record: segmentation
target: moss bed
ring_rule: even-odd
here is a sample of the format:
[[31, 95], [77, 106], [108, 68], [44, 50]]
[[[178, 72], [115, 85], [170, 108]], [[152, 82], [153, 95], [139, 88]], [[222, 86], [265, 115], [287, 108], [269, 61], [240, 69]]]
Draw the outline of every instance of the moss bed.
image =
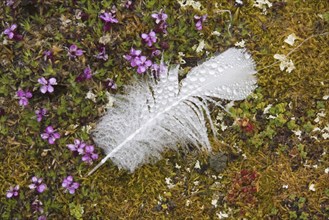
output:
[[[126, 1], [66, 0], [17, 0], [0, 2], [0, 193], [0, 219], [222, 219], [329, 219], [329, 98], [329, 42], [328, 38], [329, 22], [329, 4], [328, 0], [304, 1], [270, 1], [273, 5], [263, 5], [263, 9], [256, 7], [254, 3], [267, 1], [202, 0], [198, 1], [158, 0], [133, 1], [131, 6], [125, 8]], [[67, 146], [77, 139], [93, 145], [91, 130], [105, 111], [109, 97], [122, 92], [123, 86], [135, 80], [142, 80], [146, 74], [138, 74], [123, 57], [132, 47], [142, 50], [149, 58], [154, 49], [144, 44], [140, 35], [158, 27], [151, 15], [162, 10], [167, 14], [167, 34], [158, 34], [154, 47], [162, 52], [164, 60], [174, 64], [181, 64], [181, 77], [199, 62], [244, 40], [246, 50], [252, 55], [257, 67], [258, 88], [246, 100], [237, 102], [230, 108], [231, 116], [216, 108], [212, 108], [212, 115], [218, 127], [218, 140], [212, 139], [213, 155], [222, 152], [228, 158], [223, 170], [215, 171], [209, 161], [209, 153], [198, 151], [192, 148], [190, 152], [178, 151], [167, 151], [157, 163], [144, 165], [133, 173], [119, 169], [109, 161], [91, 176], [85, 176], [100, 159], [91, 165], [82, 161], [80, 156], [71, 152]], [[274, 54], [286, 54], [296, 68], [291, 72], [281, 71]], [[58, 79], [52, 93], [41, 93], [38, 81], [41, 77]], [[46, 127], [51, 125], [61, 136], [52, 145], [40, 137]], [[104, 31], [104, 21], [98, 16], [113, 9], [118, 21]], [[62, 186], [63, 179], [70, 175], [80, 184], [72, 195]], [[29, 188], [33, 176], [41, 177], [48, 188], [41, 193]], [[33, 95], [27, 106], [20, 106], [17, 94], [18, 89], [29, 90]], [[73, 43], [83, 50], [83, 55], [75, 58], [68, 56], [68, 50]], [[194, 15], [200, 16], [207, 14], [202, 30], [196, 30]], [[89, 66], [93, 73], [92, 78], [79, 81], [77, 77]], [[39, 123], [34, 112], [41, 108], [47, 109], [47, 113]], [[8, 199], [8, 190], [16, 185], [20, 187], [18, 195]], [[13, 39], [3, 32], [13, 24], [17, 25]], [[108, 54], [107, 60], [95, 57], [103, 46]], [[291, 33], [298, 37], [293, 46], [284, 42]], [[101, 159], [105, 154], [95, 145], [95, 151]], [[162, 55], [152, 58], [153, 62], [160, 62]], [[111, 78], [117, 87], [107, 87]], [[53, 55], [46, 57], [44, 51], [50, 51]], [[205, 47], [196, 49], [203, 41]], [[88, 91], [94, 98], [86, 98]]]

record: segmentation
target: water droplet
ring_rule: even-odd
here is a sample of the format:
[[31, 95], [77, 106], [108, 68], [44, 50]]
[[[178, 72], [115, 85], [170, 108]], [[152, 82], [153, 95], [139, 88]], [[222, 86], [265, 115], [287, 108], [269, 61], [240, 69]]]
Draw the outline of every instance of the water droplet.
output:
[[221, 67], [218, 67], [217, 71], [219, 72], [223, 72], [225, 70]]
[[200, 80], [198, 81], [203, 82], [207, 80], [203, 77], [202, 77], [198, 79]]
[[170, 91], [173, 91], [174, 89], [174, 87], [173, 86], [169, 86], [166, 88]]
[[170, 75], [172, 76], [169, 76], [168, 80], [169, 78], [169, 81], [173, 82], [177, 80], [177, 77], [174, 75]]
[[190, 77], [188, 79], [192, 82], [194, 82], [198, 79], [195, 77]]
[[217, 64], [216, 63], [212, 63], [211, 66], [212, 68], [216, 68], [217, 66]]

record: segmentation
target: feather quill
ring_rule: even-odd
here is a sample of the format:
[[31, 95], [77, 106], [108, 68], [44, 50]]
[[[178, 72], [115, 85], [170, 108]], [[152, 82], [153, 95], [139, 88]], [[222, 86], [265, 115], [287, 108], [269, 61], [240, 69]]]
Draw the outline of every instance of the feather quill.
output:
[[106, 157], [87, 174], [90, 175], [110, 158], [119, 168], [123, 168], [132, 172], [141, 165], [161, 158], [161, 152], [169, 148], [176, 149], [178, 144], [184, 148], [191, 144], [200, 149], [211, 150], [207, 132], [206, 121], [210, 122], [211, 129], [214, 133], [214, 127], [207, 104], [211, 102], [216, 103], [214, 98], [218, 98], [230, 100], [243, 100], [256, 88], [255, 65], [250, 55], [243, 50], [231, 48], [226, 51], [193, 68], [184, 79], [178, 82], [178, 66], [161, 75], [158, 82], [140, 82], [126, 87], [126, 95], [120, 95], [116, 97], [115, 106], [109, 110], [100, 120], [93, 133], [95, 143], [105, 151]]

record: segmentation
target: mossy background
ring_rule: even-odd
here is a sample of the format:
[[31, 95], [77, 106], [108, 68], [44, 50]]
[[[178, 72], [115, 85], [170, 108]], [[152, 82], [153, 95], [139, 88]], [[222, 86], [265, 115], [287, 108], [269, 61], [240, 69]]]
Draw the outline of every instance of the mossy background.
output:
[[[162, 0], [135, 1], [133, 10], [125, 9], [119, 1], [57, 1], [17, 0], [13, 7], [7, 7], [2, 0], [0, 4], [0, 28], [1, 32], [11, 24], [18, 23], [18, 32], [24, 36], [22, 41], [5, 41], [6, 37], [0, 35], [0, 106], [6, 113], [0, 117], [0, 193], [0, 219], [35, 219], [42, 214], [33, 212], [30, 205], [36, 198], [43, 203], [45, 215], [50, 219], [215, 219], [225, 213], [232, 219], [325, 219], [329, 218], [329, 175], [323, 171], [329, 166], [328, 141], [315, 128], [322, 130], [328, 124], [329, 104], [323, 97], [329, 94], [329, 46], [328, 35], [321, 35], [329, 30], [329, 4], [328, 0], [308, 1], [275, 1], [265, 14], [250, 1], [245, 0], [243, 6], [237, 6], [234, 1], [199, 1], [202, 5], [201, 11], [188, 7], [182, 8], [176, 1]], [[133, 47], [148, 51], [141, 41], [140, 34], [149, 32], [155, 26], [151, 14], [161, 10], [168, 14], [168, 35], [158, 37], [160, 41], [168, 43], [170, 48], [164, 51], [164, 58], [174, 64], [179, 62], [178, 52], [185, 53], [182, 76], [193, 66], [215, 53], [222, 52], [243, 39], [257, 66], [258, 88], [247, 100], [236, 103], [230, 110], [234, 116], [225, 115], [223, 121], [228, 128], [224, 131], [219, 128], [218, 141], [213, 141], [213, 152], [225, 152], [229, 159], [227, 166], [221, 174], [212, 170], [208, 160], [209, 155], [202, 152], [165, 152], [161, 161], [143, 166], [132, 174], [119, 170], [109, 161], [92, 176], [86, 177], [86, 173], [92, 168], [73, 155], [65, 146], [77, 138], [92, 144], [92, 139], [84, 126], [94, 126], [98, 119], [103, 113], [107, 99], [102, 82], [108, 78], [114, 79], [118, 86], [118, 92], [133, 80], [140, 80], [144, 77], [137, 74], [122, 57]], [[290, 55], [296, 67], [291, 73], [280, 71], [273, 54], [286, 54], [295, 48], [284, 43], [284, 39], [293, 32], [298, 36], [297, 45], [310, 36], [314, 35]], [[114, 4], [117, 8], [118, 24], [114, 24], [109, 32], [103, 33], [103, 23], [98, 17], [102, 10], [109, 11]], [[52, 94], [44, 95], [40, 93], [37, 81], [41, 76], [56, 77], [59, 83]], [[46, 126], [52, 124], [61, 134], [61, 138], [53, 146], [42, 140], [40, 136]], [[19, 87], [33, 90], [33, 96], [28, 107], [21, 108], [14, 96]], [[73, 196], [64, 192], [61, 183], [68, 174], [82, 185]], [[42, 177], [49, 188], [43, 194], [37, 194], [28, 188], [33, 175]], [[107, 34], [111, 40], [105, 46], [110, 58], [105, 62], [94, 57], [98, 52], [99, 38]], [[74, 43], [86, 52], [78, 60], [69, 60], [65, 48]], [[88, 64], [96, 73], [90, 81], [78, 83], [74, 80]], [[195, 15], [209, 14], [202, 31], [195, 30], [193, 17]], [[36, 122], [34, 110], [43, 106], [50, 111], [41, 123]], [[5, 193], [13, 185], [21, 185], [19, 198], [7, 199]], [[254, 126], [251, 133], [232, 122], [240, 118], [245, 119]], [[56, 52], [54, 63], [43, 61], [43, 52], [52, 48]], [[243, 170], [257, 175], [253, 180], [245, 182], [239, 176]], [[198, 54], [192, 47], [201, 40], [205, 41], [205, 49]], [[82, 20], [75, 17], [76, 8], [89, 15], [87, 19]], [[92, 91], [97, 97], [95, 103], [85, 98], [87, 91]], [[255, 193], [243, 190], [248, 184], [256, 188]], [[213, 109], [213, 118], [221, 113], [221, 109]], [[319, 121], [315, 120], [320, 112], [326, 113]], [[269, 104], [273, 105], [265, 115], [264, 110]], [[172, 188], [166, 182], [166, 178], [171, 178]], [[71, 19], [67, 26], [62, 24], [65, 19]], [[232, 15], [232, 22], [228, 13], [219, 10], [229, 10]], [[315, 192], [308, 189], [312, 183], [315, 187]], [[198, 160], [202, 168], [194, 168]], [[212, 35], [213, 30], [219, 32], [220, 36]], [[300, 137], [294, 134], [297, 130], [301, 131]]]

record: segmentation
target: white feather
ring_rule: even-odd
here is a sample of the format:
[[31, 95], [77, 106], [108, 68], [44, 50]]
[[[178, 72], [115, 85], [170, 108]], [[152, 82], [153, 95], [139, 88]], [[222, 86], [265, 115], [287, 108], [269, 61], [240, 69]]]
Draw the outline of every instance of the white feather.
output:
[[182, 80], [180, 87], [178, 80], [178, 67], [172, 69], [165, 74], [161, 75], [158, 83], [148, 82], [140, 82], [126, 87], [126, 95], [117, 96], [114, 106], [101, 118], [94, 131], [94, 140], [97, 145], [105, 150], [106, 156], [88, 175], [92, 173], [110, 158], [119, 168], [123, 168], [132, 172], [143, 164], [159, 159], [164, 149], [169, 148], [176, 149], [178, 144], [183, 148], [191, 144], [200, 149], [211, 150], [205, 121], [209, 121], [213, 132], [214, 128], [207, 105], [208, 101], [216, 103], [213, 98], [233, 100], [241, 100], [247, 97], [256, 87], [255, 69], [253, 61], [249, 54], [240, 49], [231, 48], [224, 52], [214, 57], [194, 68], [189, 72], [186, 78]]

